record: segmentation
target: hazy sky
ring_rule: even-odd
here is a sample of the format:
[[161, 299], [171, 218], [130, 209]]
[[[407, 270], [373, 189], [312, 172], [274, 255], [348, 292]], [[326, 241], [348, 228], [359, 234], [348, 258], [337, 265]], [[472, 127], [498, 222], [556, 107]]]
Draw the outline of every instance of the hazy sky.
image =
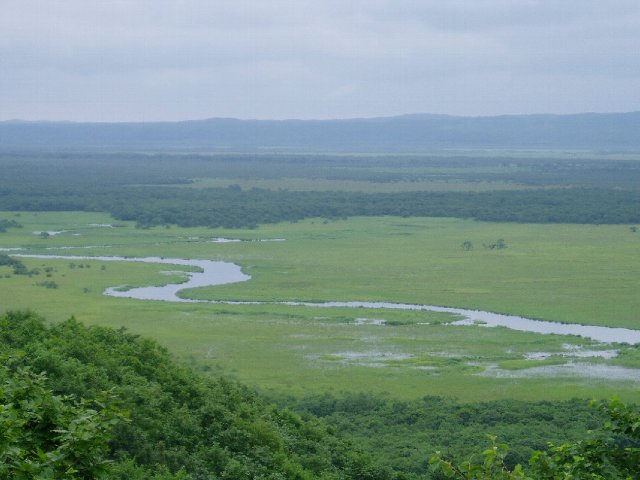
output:
[[640, 0], [132, 0], [0, 0], [0, 120], [13, 118], [55, 120], [136, 121], [194, 119], [212, 117], [264, 118], [331, 118], [384, 116], [407, 113], [440, 113], [470, 115], [631, 111], [640, 109]]

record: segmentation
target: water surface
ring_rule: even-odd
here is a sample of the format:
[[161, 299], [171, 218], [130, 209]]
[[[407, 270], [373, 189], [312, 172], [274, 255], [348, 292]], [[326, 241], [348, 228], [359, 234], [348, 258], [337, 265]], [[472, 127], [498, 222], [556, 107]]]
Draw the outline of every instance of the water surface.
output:
[[454, 321], [452, 325], [464, 325], [477, 324], [488, 327], [505, 327], [515, 330], [545, 334], [574, 335], [589, 338], [600, 342], [640, 344], [640, 330], [622, 328], [584, 325], [537, 320], [516, 316], [484, 311], [432, 305], [380, 302], [345, 301], [325, 302], [302, 302], [298, 301], [278, 302], [193, 300], [180, 298], [177, 293], [185, 289], [234, 283], [249, 280], [250, 276], [243, 273], [238, 265], [221, 261], [148, 257], [86, 256], [18, 254], [13, 256], [37, 258], [51, 258], [62, 259], [139, 262], [198, 267], [199, 272], [185, 272], [187, 282], [162, 286], [138, 287], [122, 291], [115, 287], [108, 288], [104, 293], [109, 296], [130, 298], [141, 300], [157, 300], [177, 302], [227, 304], [275, 304], [329, 308], [333, 307], [429, 311], [455, 314], [464, 317], [464, 320]]

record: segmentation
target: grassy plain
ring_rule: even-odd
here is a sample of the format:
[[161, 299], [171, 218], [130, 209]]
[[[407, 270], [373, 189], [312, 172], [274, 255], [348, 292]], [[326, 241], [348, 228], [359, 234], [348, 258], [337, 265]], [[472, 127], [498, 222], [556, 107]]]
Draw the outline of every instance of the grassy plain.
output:
[[[292, 224], [269, 225], [249, 230], [225, 230], [169, 228], [136, 229], [129, 222], [115, 228], [98, 225], [115, 223], [107, 215], [96, 213], [4, 213], [0, 217], [15, 219], [25, 227], [0, 234], [0, 247], [27, 247], [30, 252], [66, 255], [116, 255], [219, 259], [238, 263], [253, 279], [244, 283], [185, 291], [189, 298], [224, 300], [305, 301], [360, 300], [423, 303], [481, 309], [557, 321], [640, 328], [640, 283], [637, 276], [640, 266], [640, 234], [624, 226], [495, 224], [453, 219], [405, 218], [356, 218], [343, 221], [310, 220]], [[42, 270], [38, 276], [13, 275], [8, 267], [0, 267], [0, 309], [31, 308], [56, 321], [72, 315], [84, 322], [126, 328], [155, 338], [199, 368], [222, 371], [273, 393], [298, 395], [328, 391], [372, 391], [406, 399], [429, 395], [450, 395], [465, 400], [500, 398], [545, 399], [618, 395], [637, 401], [640, 376], [633, 379], [634, 369], [624, 378], [589, 377], [560, 372], [540, 376], [527, 374], [534, 368], [581, 363], [619, 369], [640, 367], [639, 348], [622, 347], [620, 356], [613, 359], [592, 358], [580, 359], [567, 356], [567, 344], [586, 350], [612, 349], [583, 339], [516, 332], [502, 328], [456, 327], [445, 324], [454, 318], [446, 314], [360, 309], [335, 309], [270, 305], [193, 304], [129, 300], [102, 296], [104, 288], [117, 285], [152, 285], [181, 280], [181, 274], [164, 275], [160, 272], [176, 269], [161, 265], [83, 260], [23, 258], [28, 268]], [[525, 361], [524, 354], [550, 352], [550, 358]], [[215, 237], [240, 238], [246, 242], [211, 243]], [[503, 238], [507, 248], [499, 250], [483, 247]], [[33, 231], [63, 231], [44, 240]], [[37, 285], [45, 280], [56, 281], [57, 289]], [[472, 242], [472, 250], [461, 248], [464, 241]]]

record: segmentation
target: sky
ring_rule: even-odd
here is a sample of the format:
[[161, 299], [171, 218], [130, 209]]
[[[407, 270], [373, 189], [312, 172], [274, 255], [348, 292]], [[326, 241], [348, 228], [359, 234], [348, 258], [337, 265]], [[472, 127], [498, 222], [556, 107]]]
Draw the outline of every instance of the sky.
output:
[[471, 116], [538, 113], [623, 112], [640, 110], [640, 0], [135, 0], [0, 0], [0, 120], [133, 121], [168, 121], [222, 117], [265, 119], [319, 119], [388, 116], [412, 113], [432, 113]]

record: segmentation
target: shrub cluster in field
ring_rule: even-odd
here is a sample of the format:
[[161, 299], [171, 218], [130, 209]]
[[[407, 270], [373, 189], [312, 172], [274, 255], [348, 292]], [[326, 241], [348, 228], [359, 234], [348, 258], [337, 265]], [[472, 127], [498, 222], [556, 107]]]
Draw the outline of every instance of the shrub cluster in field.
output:
[[8, 228], [20, 228], [23, 226], [14, 220], [0, 219], [0, 233], [6, 232]]
[[38, 269], [28, 270], [24, 263], [19, 260], [4, 254], [0, 254], [0, 266], [6, 266], [11, 267], [15, 275], [26, 275], [30, 276], [37, 275], [40, 273]]

